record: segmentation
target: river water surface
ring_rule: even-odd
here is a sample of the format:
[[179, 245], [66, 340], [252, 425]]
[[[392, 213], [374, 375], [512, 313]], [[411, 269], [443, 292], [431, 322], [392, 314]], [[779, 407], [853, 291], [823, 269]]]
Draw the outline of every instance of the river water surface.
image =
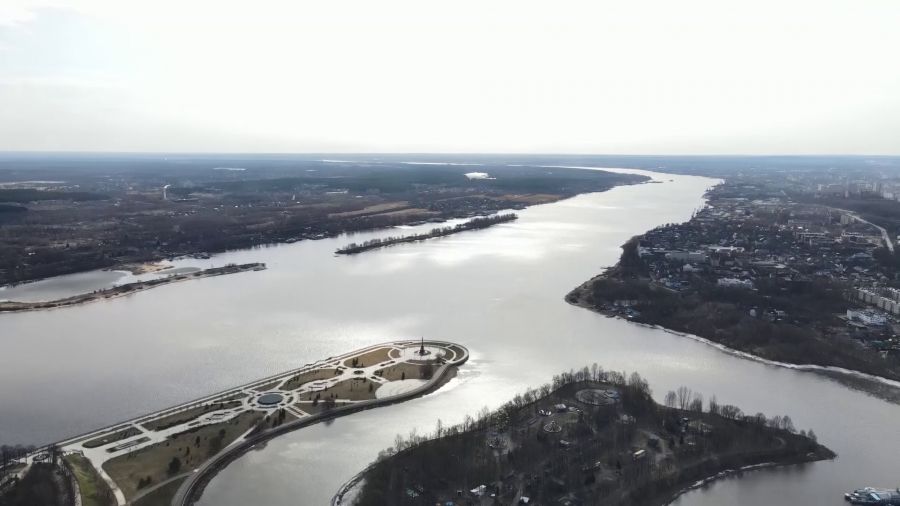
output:
[[714, 179], [634, 171], [655, 176], [661, 183], [626, 186], [520, 211], [518, 221], [422, 243], [408, 244], [353, 256], [333, 256], [334, 249], [348, 242], [397, 233], [389, 231], [226, 253], [207, 263], [266, 261], [270, 269], [169, 285], [128, 297], [53, 311], [0, 315], [0, 334], [5, 340], [0, 369], [0, 441], [41, 442], [80, 432], [377, 342], [421, 336], [460, 342], [473, 354], [456, 379], [437, 392], [409, 402], [359, 413], [282, 436], [238, 459], [211, 482], [199, 504], [209, 506], [326, 504], [337, 488], [367, 464], [400, 433], [431, 431], [438, 418], [452, 424], [486, 406], [495, 407], [526, 388], [547, 382], [555, 372], [596, 362], [608, 369], [637, 371], [647, 378], [658, 400], [681, 384], [752, 413], [789, 414], [798, 428], [814, 428], [820, 440], [841, 455], [834, 461], [746, 474], [685, 495], [678, 505], [750, 505], [843, 504], [842, 491], [866, 485], [896, 486], [900, 480], [900, 408], [816, 374], [778, 367], [736, 357], [690, 339], [606, 317], [564, 303], [566, 292], [616, 262], [622, 242], [660, 224], [688, 220]]

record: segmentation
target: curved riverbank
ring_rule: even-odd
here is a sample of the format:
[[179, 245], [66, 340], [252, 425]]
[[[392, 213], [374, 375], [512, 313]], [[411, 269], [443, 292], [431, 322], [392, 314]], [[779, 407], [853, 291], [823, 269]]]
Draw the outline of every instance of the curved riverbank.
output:
[[[400, 335], [442, 338], [463, 335], [474, 354], [455, 380], [432, 394], [384, 409], [373, 409], [283, 435], [232, 463], [209, 484], [199, 505], [220, 506], [326, 504], [340, 486], [401, 434], [433, 430], [436, 419], [459, 424], [464, 414], [495, 406], [562, 369], [596, 361], [608, 369], [643, 371], [660, 395], [683, 384], [754, 412], [791, 413], [796, 425], [814, 429], [820, 440], [842, 456], [834, 461], [749, 473], [687, 494], [677, 503], [686, 506], [717, 506], [741, 496], [747, 504], [788, 505], [815, 503], [830, 506], [843, 505], [842, 493], [863, 483], [892, 483], [900, 457], [892, 450], [900, 440], [900, 407], [814, 374], [740, 358], [705, 344], [574, 307], [560, 300], [572, 288], [618, 260], [621, 243], [663, 222], [688, 220], [713, 180], [657, 173], [664, 183], [627, 186], [522, 210], [515, 224], [345, 258], [332, 254], [348, 237], [236, 251], [212, 257], [215, 263], [265, 261], [269, 267], [265, 273], [174, 285], [164, 290], [56, 311], [9, 314], [0, 319], [0, 332], [5, 339], [2, 404], [17, 408], [4, 414], [0, 439], [21, 443], [49, 441], [248, 382], [259, 377]], [[356, 241], [397, 234], [389, 229], [353, 236]], [[38, 359], [47, 366], [40, 376], [31, 373]], [[348, 438], [352, 445], [328, 445], [332, 438]], [[433, 224], [410, 228], [406, 233], [427, 232]], [[51, 409], [71, 416], [47, 416]]]
[[[362, 410], [403, 401], [435, 390], [454, 376], [459, 366], [468, 360], [470, 352], [463, 346], [448, 341], [389, 341], [329, 358], [199, 399], [62, 441], [53, 445], [64, 453], [78, 455], [106, 486], [118, 505], [131, 504], [152, 493], [153, 501], [168, 500], [181, 489], [186, 492], [178, 501], [189, 501], [218, 470], [253, 446], [299, 428]], [[45, 457], [48, 446], [35, 451], [27, 457], [27, 462], [37, 462]], [[177, 481], [185, 478], [184, 487], [176, 489]], [[189, 448], [195, 448], [194, 456], [189, 458]], [[208, 442], [208, 448], [200, 446], [200, 440]], [[377, 395], [383, 386], [387, 395]]]
[[[432, 377], [419, 387], [393, 396], [369, 400], [342, 406], [289, 423], [247, 438], [225, 449], [191, 474], [180, 486], [171, 503], [172, 506], [189, 506], [199, 499], [210, 480], [230, 463], [258, 445], [281, 435], [318, 423], [361, 411], [405, 401], [427, 394], [437, 389], [451, 379], [457, 367], [468, 361], [469, 353], [465, 347], [451, 343], [442, 343], [457, 347], [463, 351], [463, 356], [440, 366], [434, 373]], [[431, 344], [435, 342], [425, 342]]]
[[801, 371], [813, 372], [833, 379], [853, 388], [866, 392], [888, 401], [900, 404], [900, 381], [856, 370], [835, 366], [795, 363], [774, 360], [759, 356], [746, 351], [732, 348], [726, 345], [701, 336], [668, 328], [659, 324], [637, 321], [626, 318], [615, 312], [598, 309], [586, 301], [582, 295], [585, 290], [589, 289], [592, 281], [603, 276], [603, 273], [584, 283], [567, 294], [564, 299], [571, 305], [613, 318], [619, 319], [637, 325], [662, 331], [680, 337], [687, 338], [711, 347], [728, 354], [768, 365]]
[[728, 469], [699, 480], [691, 485], [680, 490], [671, 496], [669, 500], [664, 503], [664, 506], [668, 506], [676, 502], [679, 498], [692, 491], [700, 489], [730, 477], [739, 476], [746, 472], [759, 471], [761, 470], [801, 464], [811, 462], [807, 460], [802, 461], [780, 462], [765, 462], [744, 466], [734, 469]]
[[[441, 428], [435, 434], [412, 437], [404, 444], [401, 439], [365, 473], [355, 501], [363, 505], [402, 504], [410, 490], [418, 502], [432, 504], [464, 500], [459, 489], [472, 501], [489, 494], [502, 504], [519, 504], [521, 499], [543, 504], [565, 498], [574, 503], [586, 503], [656, 505], [699, 482], [732, 470], [765, 463], [791, 464], [833, 459], [836, 455], [803, 430], [798, 433], [790, 423], [782, 423], [782, 416], [743, 415], [736, 406], [711, 406], [709, 410], [692, 406], [689, 410], [658, 404], [651, 399], [649, 386], [639, 375], [586, 368], [556, 375], [552, 383], [525, 392], [492, 412], [481, 412], [471, 423]], [[342, 504], [344, 495], [362, 478], [358, 476], [340, 488], [331, 505]]]
[[143, 281], [128, 283], [104, 289], [55, 300], [35, 302], [0, 301], [0, 313], [7, 312], [22, 312], [55, 309], [85, 304], [96, 301], [112, 299], [133, 294], [174, 283], [211, 277], [254, 271], [261, 271], [266, 269], [266, 263], [255, 262], [238, 265], [228, 265], [201, 270], [185, 274], [174, 274], [170, 276]]

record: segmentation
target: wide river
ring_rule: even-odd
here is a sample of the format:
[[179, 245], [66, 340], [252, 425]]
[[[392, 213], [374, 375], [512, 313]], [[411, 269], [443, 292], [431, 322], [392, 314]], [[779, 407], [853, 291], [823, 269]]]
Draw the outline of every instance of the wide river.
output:
[[661, 183], [619, 187], [521, 211], [519, 221], [423, 243], [409, 244], [348, 257], [333, 256], [333, 250], [349, 241], [397, 233], [390, 231], [232, 252], [189, 264], [201, 267], [228, 262], [266, 261], [269, 270], [174, 284], [123, 298], [53, 311], [0, 315], [0, 442], [46, 442], [223, 389], [325, 357], [386, 340], [422, 337], [462, 342], [473, 354], [456, 379], [437, 392], [413, 401], [360, 413], [285, 435], [238, 459], [211, 482], [200, 503], [209, 506], [326, 504], [336, 489], [393, 443], [396, 433], [430, 432], [438, 418], [452, 424], [486, 406], [495, 407], [527, 387], [546, 383], [555, 373], [595, 362], [608, 369], [638, 371], [649, 380], [657, 400], [681, 384], [752, 413], [789, 414], [798, 428], [814, 428], [820, 440], [840, 454], [836, 461], [743, 474], [682, 497], [679, 505], [843, 505], [842, 492], [865, 485], [900, 486], [900, 407], [818, 375], [742, 359], [691, 339], [605, 317], [564, 303], [566, 292], [617, 261], [622, 242], [660, 224], [688, 220], [714, 179], [633, 171], [654, 176]]

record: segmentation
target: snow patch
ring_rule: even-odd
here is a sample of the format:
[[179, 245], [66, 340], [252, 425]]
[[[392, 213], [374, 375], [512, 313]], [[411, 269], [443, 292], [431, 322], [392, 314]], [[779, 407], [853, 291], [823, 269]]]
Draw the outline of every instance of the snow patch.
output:
[[375, 392], [376, 399], [381, 399], [406, 393], [422, 386], [427, 383], [427, 380], [415, 379], [407, 379], [405, 380], [395, 381], [383, 384]]

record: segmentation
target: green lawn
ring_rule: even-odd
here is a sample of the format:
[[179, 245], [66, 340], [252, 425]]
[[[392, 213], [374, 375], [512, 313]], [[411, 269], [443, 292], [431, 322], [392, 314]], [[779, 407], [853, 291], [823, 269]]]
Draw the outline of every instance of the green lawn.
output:
[[133, 502], [133, 506], [170, 506], [172, 499], [179, 487], [183, 482], [185, 478], [180, 478], [164, 485]]
[[88, 460], [83, 456], [75, 454], [65, 455], [64, 458], [74, 473], [80, 489], [82, 502], [83, 506], [112, 506], [116, 504], [112, 493], [108, 486], [99, 475]]

